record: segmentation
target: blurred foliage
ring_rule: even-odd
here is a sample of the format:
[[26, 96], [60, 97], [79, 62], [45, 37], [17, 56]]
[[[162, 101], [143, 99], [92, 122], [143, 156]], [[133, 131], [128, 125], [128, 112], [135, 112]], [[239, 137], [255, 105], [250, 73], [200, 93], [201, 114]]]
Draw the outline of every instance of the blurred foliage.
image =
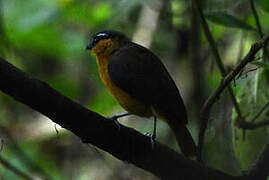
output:
[[235, 17], [224, 12], [214, 12], [210, 11], [208, 12], [204, 12], [205, 17], [209, 20], [217, 24], [219, 24], [227, 27], [231, 27], [238, 28], [246, 30], [256, 30], [253, 27], [240, 20]]
[[[115, 113], [124, 111], [110, 95], [100, 81], [94, 56], [84, 49], [92, 33], [106, 29], [116, 29], [124, 32], [130, 37], [134, 36], [137, 30], [147, 27], [140, 27], [139, 22], [145, 18], [141, 12], [146, 5], [153, 11], [160, 11], [157, 26], [152, 33], [151, 49], [161, 58], [178, 85], [188, 110], [189, 122], [188, 127], [197, 140], [199, 124], [197, 115], [201, 108], [201, 104], [214, 90], [221, 80], [221, 76], [216, 66], [215, 61], [199, 23], [199, 18], [191, 9], [190, 1], [184, 0], [145, 0], [53, 0], [0, 0], [0, 56], [5, 58], [10, 62], [33, 76], [46, 82], [59, 91], [70, 98], [99, 113], [107, 116]], [[1, 155], [17, 168], [34, 177], [42, 179], [145, 179], [157, 179], [150, 174], [114, 158], [110, 155], [94, 147], [83, 144], [78, 138], [59, 127], [55, 128], [53, 122], [0, 92], [0, 125]], [[268, 129], [266, 127], [244, 132], [236, 126], [237, 116], [229, 99], [228, 94], [224, 93], [213, 109], [211, 122], [207, 132], [204, 156], [208, 165], [233, 174], [239, 174], [241, 170], [247, 170], [258, 156], [267, 140]], [[223, 61], [227, 70], [231, 70], [236, 64], [248, 51], [251, 44], [259, 38], [255, 21], [248, 1], [220, 0], [207, 0], [202, 3], [205, 15]], [[269, 100], [268, 83], [268, 64], [265, 60], [265, 56], [261, 52], [257, 57], [257, 61], [246, 67], [232, 85], [244, 117], [248, 120], [252, 119], [256, 114]], [[267, 0], [254, 0], [263, 32], [268, 32], [269, 26], [269, 8]], [[142, 132], [152, 132], [152, 119], [145, 121], [141, 118], [132, 116], [119, 121]], [[172, 148], [178, 150], [173, 135], [165, 123], [159, 121], [157, 139]], [[20, 178], [0, 164], [0, 179], [20, 179]], [[269, 116], [267, 110], [256, 121], [262, 121]], [[147, 18], [154, 19], [149, 13]], [[248, 70], [259, 68], [253, 71]]]
[[268, 1], [264, 0], [255, 0], [260, 6], [262, 9], [268, 12], [269, 12], [269, 6]]

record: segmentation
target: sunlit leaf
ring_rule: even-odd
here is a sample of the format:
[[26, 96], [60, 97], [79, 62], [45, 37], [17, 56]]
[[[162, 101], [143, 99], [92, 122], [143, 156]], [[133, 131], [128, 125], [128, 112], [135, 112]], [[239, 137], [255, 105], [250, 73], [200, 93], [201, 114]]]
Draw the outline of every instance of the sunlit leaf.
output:
[[204, 12], [205, 17], [210, 21], [217, 24], [227, 27], [238, 28], [246, 30], [255, 30], [254, 28], [236, 17], [231, 15], [224, 12], [210, 11], [212, 12], [206, 11], [208, 12]]

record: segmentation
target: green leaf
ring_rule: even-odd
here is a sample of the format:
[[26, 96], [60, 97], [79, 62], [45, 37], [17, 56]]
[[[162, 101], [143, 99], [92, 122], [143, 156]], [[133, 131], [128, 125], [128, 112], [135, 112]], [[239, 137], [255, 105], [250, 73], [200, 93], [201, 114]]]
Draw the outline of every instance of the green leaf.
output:
[[255, 66], [261, 67], [265, 69], [269, 70], [269, 64], [267, 63], [255, 61], [256, 62], [252, 62], [252, 64], [257, 65]]
[[246, 30], [255, 30], [255, 28], [254, 28], [236, 17], [228, 14], [224, 12], [209, 11], [211, 12], [204, 12], [205, 18], [212, 22], [226, 27], [238, 28]]

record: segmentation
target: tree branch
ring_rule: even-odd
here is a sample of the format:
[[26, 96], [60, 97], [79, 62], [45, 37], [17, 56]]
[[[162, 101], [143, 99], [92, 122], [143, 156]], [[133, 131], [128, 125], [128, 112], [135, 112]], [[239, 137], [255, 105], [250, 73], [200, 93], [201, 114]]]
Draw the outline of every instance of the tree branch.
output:
[[72, 101], [53, 89], [45, 83], [29, 76], [4, 60], [0, 58], [0, 90], [9, 95], [18, 101], [23, 103], [45, 115], [56, 123], [69, 130], [81, 138], [86, 143], [90, 143], [108, 152], [117, 158], [121, 160], [129, 162], [141, 168], [154, 174], [162, 179], [187, 179], [192, 180], [196, 179], [209, 180], [213, 179], [228, 180], [232, 180], [249, 179], [250, 176], [254, 179], [259, 179], [260, 175], [268, 174], [264, 165], [269, 156], [268, 147], [265, 150], [262, 156], [253, 170], [247, 175], [235, 177], [205, 166], [194, 161], [188, 159], [163, 145], [157, 143], [152, 151], [149, 138], [132, 129], [122, 126], [119, 130], [117, 125], [94, 112], [91, 111]]
[[[255, 59], [256, 54], [261, 48], [265, 47], [269, 40], [269, 33], [260, 40], [252, 45], [250, 51], [236, 67], [236, 68], [227, 75], [221, 82], [213, 94], [208, 98], [203, 107], [201, 113], [201, 117], [203, 122], [201, 128], [199, 136], [203, 136], [198, 138], [203, 140], [205, 132], [208, 120], [209, 120], [210, 112], [211, 108], [220, 96], [224, 89], [229, 86], [231, 82], [241, 71], [247, 64]], [[244, 129], [254, 129], [262, 126], [267, 125], [267, 122], [262, 122], [255, 124], [250, 125], [250, 123], [246, 122], [241, 115], [238, 118], [238, 123], [240, 127], [244, 127]]]
[[[266, 46], [265, 46], [268, 41], [268, 35], [261, 40], [260, 42], [253, 45], [248, 55], [244, 59], [237, 67], [237, 68], [226, 76], [226, 72], [223, 64], [217, 49], [216, 44], [211, 34], [207, 23], [204, 16], [201, 8], [199, 4], [198, 0], [192, 0], [192, 2], [200, 16], [202, 25], [207, 39], [209, 43], [223, 78], [224, 78], [216, 90], [207, 100], [201, 111], [201, 125], [199, 134], [198, 145], [198, 153], [197, 157], [198, 161], [202, 162], [202, 152], [204, 141], [205, 132], [206, 130], [209, 119], [211, 107], [216, 101], [224, 89], [227, 87], [236, 111], [238, 116], [238, 122], [239, 126], [245, 129], [254, 129], [268, 124], [267, 120], [259, 123], [253, 124], [247, 122], [243, 117], [240, 109], [232, 89], [230, 83], [234, 78], [245, 66], [249, 62], [253, 61], [256, 53], [263, 47], [266, 56]], [[250, 0], [252, 10], [254, 14], [256, 23], [259, 30], [260, 36], [263, 37], [263, 34], [261, 28], [256, 10], [254, 4], [252, 0]]]
[[263, 108], [261, 108], [259, 112], [255, 115], [253, 119], [249, 121], [243, 120], [245, 119], [237, 121], [237, 123], [238, 127], [239, 127], [245, 130], [252, 130], [262, 127], [269, 125], [269, 119], [266, 119], [262, 121], [255, 123], [255, 122], [266, 109], [268, 106], [269, 108], [269, 102], [265, 104]]
[[246, 56], [243, 59], [235, 68], [235, 69], [228, 74], [221, 82], [215, 91], [207, 100], [204, 105], [202, 109], [202, 118], [204, 119], [208, 119], [209, 117], [209, 113], [212, 106], [217, 100], [223, 91], [231, 82], [240, 72], [247, 64], [255, 59], [255, 56], [258, 51], [266, 45], [269, 40], [269, 34], [268, 34], [265, 36], [259, 41], [255, 43], [252, 45], [250, 50]]
[[218, 98], [223, 91], [231, 82], [240, 72], [248, 63], [253, 61], [257, 52], [266, 45], [269, 40], [269, 34], [266, 35], [266, 36], [257, 42], [252, 45], [250, 50], [247, 55], [243, 58], [235, 68], [235, 69], [228, 74], [221, 82], [215, 91], [207, 100], [202, 109], [203, 115], [207, 115], [209, 113], [207, 113], [210, 109], [212, 105], [216, 102]]
[[269, 106], [269, 102], [267, 102], [260, 110], [257, 114], [250, 122], [253, 123], [259, 118], [257, 117], [261, 117], [260, 116]]
[[157, 143], [152, 151], [150, 140], [149, 138], [134, 130], [122, 125], [119, 131], [117, 125], [96, 113], [87, 109], [65, 97], [45, 83], [29, 76], [4, 60], [0, 58], [0, 90], [22, 103], [25, 104], [48, 117], [56, 123], [72, 132], [81, 138], [84, 143], [90, 143], [106, 151], [121, 160], [126, 161], [154, 174], [162, 179], [187, 179], [191, 180], [202, 179], [202, 180], [215, 179], [225, 180], [242, 179], [239, 177], [235, 177], [214, 169], [202, 165], [192, 160], [190, 160], [163, 145]]
[[[196, 9], [200, 17], [202, 26], [204, 30], [205, 35], [208, 41], [214, 55], [219, 69], [223, 78], [226, 76], [226, 71], [224, 67], [224, 65], [219, 54], [215, 41], [209, 29], [208, 25], [204, 16], [198, 0], [192, 0], [192, 3]], [[203, 118], [203, 114], [201, 120], [201, 125], [199, 134], [198, 143], [198, 153], [197, 158], [201, 163], [202, 161], [202, 152], [204, 141], [205, 132], [207, 127], [208, 122], [208, 118]], [[230, 84], [227, 85], [227, 86], [229, 94], [234, 105], [235, 110], [240, 118], [241, 120], [242, 118], [242, 114]]]
[[[258, 30], [259, 36], [260, 34], [260, 38], [262, 38], [264, 34], [263, 35], [262, 27], [260, 23], [259, 17], [257, 11], [253, 0], [249, 0], [252, 12], [254, 16], [255, 22]], [[264, 47], [263, 50], [265, 59], [268, 58], [268, 53], [266, 47]]]
[[[262, 39], [264, 40], [263, 44], [258, 44], [257, 42], [257, 47], [252, 46], [252, 49], [249, 54], [248, 53], [249, 57], [245, 58], [245, 62], [244, 60], [238, 65], [236, 70], [232, 71], [229, 75], [226, 76], [226, 72], [222, 62], [219, 54], [214, 40], [211, 34], [204, 16], [197, 0], [192, 0], [192, 1], [196, 8], [198, 13], [199, 13], [201, 19], [201, 23], [204, 29], [205, 34], [212, 50], [214, 55], [215, 55], [217, 64], [224, 79], [220, 84], [216, 91], [209, 97], [204, 106], [201, 112], [201, 125], [199, 134], [198, 145], [198, 155], [197, 159], [202, 162], [202, 152], [204, 141], [205, 132], [207, 127], [208, 122], [211, 108], [212, 106], [220, 95], [223, 90], [227, 87], [233, 103], [236, 111], [238, 115], [238, 124], [244, 125], [249, 128], [249, 127], [256, 128], [261, 126], [261, 124], [266, 124], [267, 122], [266, 121], [262, 123], [256, 124], [252, 126], [249, 126], [249, 123], [246, 122], [243, 117], [238, 104], [235, 97], [231, 87], [230, 84], [231, 80], [234, 79], [234, 75], [237, 75], [243, 68], [247, 63], [252, 61], [257, 51], [261, 48], [265, 48], [265, 44], [266, 44], [268, 40], [268, 36]], [[254, 4], [250, 4], [252, 5], [252, 11], [254, 7], [254, 11], [255, 9]], [[255, 53], [251, 53], [251, 51], [256, 52]]]
[[253, 0], [249, 0], [250, 6], [251, 6], [251, 10], [254, 16], [255, 21], [258, 31], [259, 34], [262, 39], [263, 35], [263, 34], [261, 25], [259, 19], [258, 14], [255, 7], [254, 2]]

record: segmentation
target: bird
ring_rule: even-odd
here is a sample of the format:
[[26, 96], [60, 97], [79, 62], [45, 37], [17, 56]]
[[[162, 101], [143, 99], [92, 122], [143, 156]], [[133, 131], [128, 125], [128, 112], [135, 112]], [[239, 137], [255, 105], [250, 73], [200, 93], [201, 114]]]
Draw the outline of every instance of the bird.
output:
[[127, 112], [120, 115], [115, 115], [114, 118], [118, 118], [130, 114], [148, 118], [154, 116], [154, 128], [152, 138], [154, 141], [156, 137], [156, 118], [160, 119], [167, 123], [168, 125], [174, 133], [178, 144], [184, 156], [188, 157], [196, 155], [196, 146], [192, 136], [186, 126], [188, 121], [186, 109], [178, 88], [164, 65], [159, 58], [150, 50], [138, 44], [133, 42], [122, 32], [114, 30], [106, 30], [95, 33], [92, 37], [86, 47], [87, 50], [92, 50], [96, 57], [100, 78], [111, 94], [117, 101]]

